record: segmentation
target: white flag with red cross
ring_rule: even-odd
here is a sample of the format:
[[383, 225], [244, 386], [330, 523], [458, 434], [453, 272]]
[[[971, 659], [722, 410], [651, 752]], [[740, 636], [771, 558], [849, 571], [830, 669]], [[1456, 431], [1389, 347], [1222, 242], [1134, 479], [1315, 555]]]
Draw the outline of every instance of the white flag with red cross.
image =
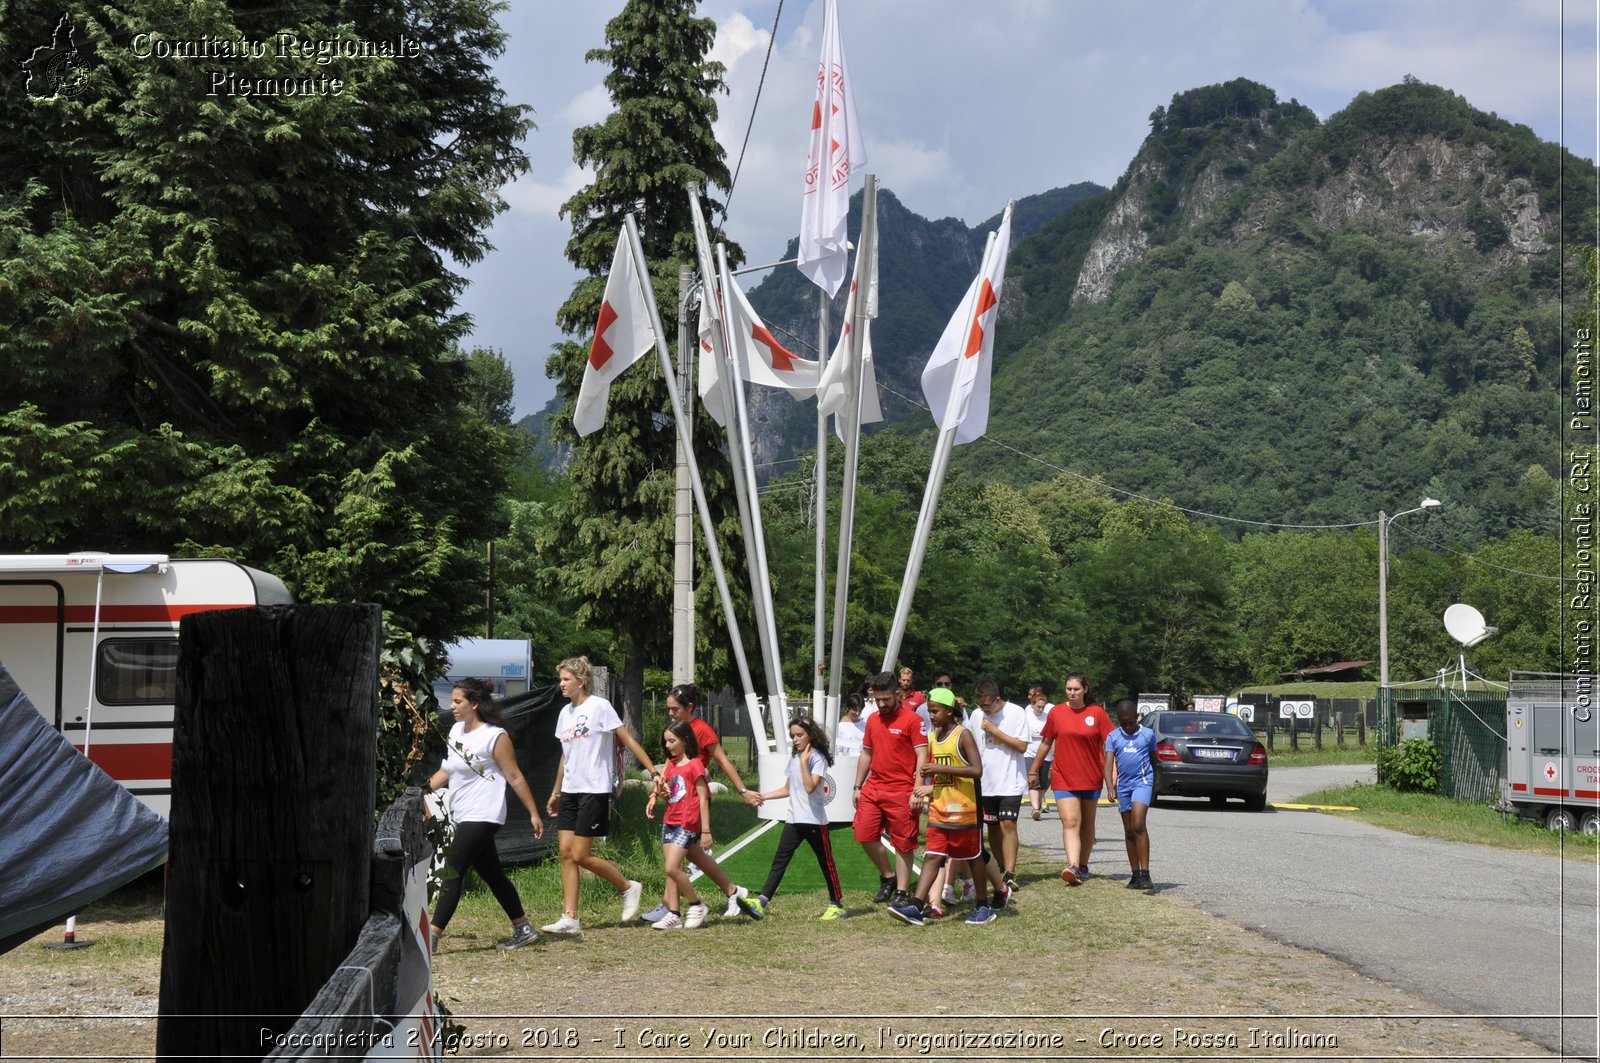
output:
[[1012, 208], [1009, 204], [980, 270], [938, 342], [922, 374], [923, 394], [941, 431], [956, 427], [954, 443], [959, 444], [980, 438], [987, 430], [994, 332], [1010, 236]]
[[598, 430], [605, 421], [611, 383], [655, 345], [657, 338], [641, 285], [645, 282], [646, 273], [635, 260], [625, 234], [619, 238], [573, 415], [574, 428], [579, 436], [586, 436]]
[[725, 321], [729, 342], [734, 345], [742, 377], [754, 384], [787, 390], [798, 400], [810, 397], [816, 390], [820, 373], [818, 362], [800, 358], [781, 344], [757, 314], [736, 281], [725, 275], [723, 287], [726, 314]]
[[848, 263], [847, 225], [851, 176], [866, 165], [866, 150], [859, 126], [838, 26], [836, 0], [827, 0], [805, 175], [797, 268], [831, 297], [837, 293], [846, 275]]
[[702, 299], [699, 311], [697, 334], [699, 350], [696, 382], [703, 408], [717, 425], [725, 427], [728, 422], [728, 413], [724, 404], [724, 397], [721, 384], [722, 358], [714, 346], [712, 324], [706, 308], [712, 299], [708, 297]]
[[[859, 252], [844, 313], [844, 324], [838, 341], [822, 374], [818, 390], [818, 411], [823, 414], [838, 414], [847, 410], [854, 412], [852, 405], [857, 374], [852, 344], [858, 299], [864, 299], [861, 347], [863, 365], [859, 375], [862, 388], [861, 425], [880, 422], [883, 418], [879, 402], [871, 344], [871, 320], [877, 316], [878, 275], [875, 261], [864, 262]], [[835, 422], [835, 433], [844, 439], [843, 418]], [[867, 246], [868, 242], [864, 239], [859, 246]]]

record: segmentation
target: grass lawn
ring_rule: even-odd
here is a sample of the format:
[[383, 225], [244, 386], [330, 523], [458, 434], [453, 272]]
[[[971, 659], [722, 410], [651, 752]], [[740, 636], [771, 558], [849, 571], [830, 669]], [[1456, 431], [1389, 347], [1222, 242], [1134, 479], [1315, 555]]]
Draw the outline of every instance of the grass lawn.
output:
[[1600, 839], [1574, 832], [1564, 834], [1547, 831], [1541, 824], [1497, 812], [1485, 805], [1462, 802], [1438, 795], [1400, 792], [1382, 784], [1329, 788], [1296, 798], [1303, 803], [1354, 806], [1360, 811], [1328, 813], [1419, 836], [1474, 843], [1593, 861], [1600, 855]]

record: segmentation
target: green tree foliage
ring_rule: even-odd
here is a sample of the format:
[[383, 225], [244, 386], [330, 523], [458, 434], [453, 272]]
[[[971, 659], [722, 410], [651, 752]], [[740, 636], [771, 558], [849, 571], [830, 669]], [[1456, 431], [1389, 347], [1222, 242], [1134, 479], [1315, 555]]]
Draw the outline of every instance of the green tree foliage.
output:
[[[615, 111], [603, 121], [574, 132], [574, 159], [594, 169], [595, 180], [562, 205], [574, 231], [566, 251], [571, 262], [588, 272], [558, 313], [558, 322], [567, 332], [586, 333], [594, 328], [609, 266], [625, 214], [636, 216], [658, 303], [672, 325], [679, 264], [695, 259], [686, 188], [692, 185], [726, 189], [730, 182], [722, 149], [714, 139], [715, 94], [724, 90], [721, 65], [705, 59], [716, 37], [713, 22], [695, 16], [691, 0], [630, 0], [605, 28], [606, 45], [588, 52], [588, 59], [611, 66], [605, 81]], [[570, 493], [556, 502], [538, 541], [561, 559], [557, 579], [560, 598], [575, 604], [575, 620], [587, 636], [607, 628], [616, 657], [624, 662], [622, 711], [637, 726], [645, 664], [667, 658], [670, 648], [676, 443], [663, 376], [655, 356], [648, 356], [612, 384], [606, 425], [590, 437], [578, 439], [570, 421], [589, 346], [586, 342], [558, 344], [547, 365], [562, 401], [561, 415], [553, 420], [554, 442], [571, 446]], [[719, 544], [726, 559], [743, 558], [734, 548], [737, 526], [726, 462], [719, 455], [717, 428], [704, 413], [696, 413], [693, 442], [714, 512], [723, 513]], [[729, 666], [709, 563], [702, 552], [696, 562], [698, 626], [703, 651], [702, 681], [725, 677]]]
[[[441, 641], [460, 633], [482, 606], [481, 546], [505, 473], [504, 421], [473, 393], [475, 357], [457, 351], [467, 323], [454, 304], [464, 282], [451, 266], [481, 258], [503, 183], [527, 167], [518, 143], [530, 127], [524, 108], [507, 104], [488, 66], [504, 39], [485, 0], [442, 0], [427, 7], [316, 2], [254, 10], [211, 0], [146, 0], [116, 7], [66, 5], [88, 78], [76, 95], [0, 92], [0, 452], [0, 550], [133, 550], [232, 556], [282, 575], [303, 601], [379, 601], [392, 628]], [[416, 55], [394, 58], [298, 55], [268, 44], [260, 57], [202, 61], [165, 54], [154, 42], [273, 41], [279, 33], [301, 41], [416, 42]], [[0, 64], [11, 70], [51, 38], [63, 5], [27, 1], [7, 7]], [[340, 80], [341, 92], [238, 93], [212, 76]]]
[[1343, 532], [1299, 533], [1258, 533], [1245, 536], [1233, 550], [1232, 611], [1243, 641], [1242, 652], [1251, 682], [1277, 682], [1282, 672], [1344, 660], [1374, 659], [1377, 645], [1377, 576], [1376, 533], [1358, 536]]
[[[527, 165], [516, 143], [529, 126], [520, 108], [505, 104], [487, 65], [502, 43], [489, 6], [475, 0], [450, 0], [423, 17], [407, 8], [317, 4], [253, 13], [212, 2], [69, 11], [81, 39], [94, 48], [88, 86], [76, 97], [3, 94], [0, 115], [0, 269], [0, 389], [11, 409], [0, 445], [1, 493], [15, 512], [56, 511], [58, 518], [5, 523], [7, 549], [140, 549], [227, 553], [281, 573], [304, 600], [378, 600], [406, 628], [439, 637], [453, 633], [478, 595], [471, 511], [460, 512], [456, 499], [492, 499], [503, 477], [501, 450], [459, 445], [482, 422], [471, 408], [468, 362], [455, 349], [466, 323], [452, 308], [463, 281], [445, 265], [481, 257], [488, 225], [502, 204], [495, 189]], [[401, 33], [422, 45], [416, 59], [267, 58], [234, 62], [241, 77], [335, 75], [346, 83], [342, 95], [208, 95], [207, 63], [135, 54], [131, 36], [148, 32], [166, 40], [266, 39], [283, 30], [305, 39], [392, 40]], [[8, 50], [48, 41], [61, 8], [26, 3], [10, 12]], [[81, 489], [63, 498], [60, 456], [71, 459]]]

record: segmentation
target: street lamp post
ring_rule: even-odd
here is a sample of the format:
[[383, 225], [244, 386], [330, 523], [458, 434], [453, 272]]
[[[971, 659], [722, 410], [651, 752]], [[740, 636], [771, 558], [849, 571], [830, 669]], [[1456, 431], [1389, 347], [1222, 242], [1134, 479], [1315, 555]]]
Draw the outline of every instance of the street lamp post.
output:
[[1379, 630], [1380, 652], [1380, 690], [1388, 686], [1388, 629], [1387, 606], [1388, 546], [1389, 525], [1399, 517], [1442, 505], [1439, 500], [1427, 496], [1418, 506], [1387, 517], [1381, 509], [1378, 514], [1379, 548]]

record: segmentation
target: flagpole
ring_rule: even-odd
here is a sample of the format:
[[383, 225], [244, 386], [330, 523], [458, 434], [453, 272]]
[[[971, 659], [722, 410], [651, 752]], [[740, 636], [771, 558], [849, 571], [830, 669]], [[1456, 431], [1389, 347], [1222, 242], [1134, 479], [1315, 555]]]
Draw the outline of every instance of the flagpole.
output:
[[[868, 294], [864, 285], [858, 285], [854, 302], [854, 317], [851, 324], [851, 348], [855, 377], [852, 400], [845, 405], [850, 414], [845, 423], [845, 452], [842, 478], [835, 597], [829, 684], [829, 703], [838, 703], [841, 695], [847, 605], [849, 588], [864, 381], [864, 340]], [[876, 254], [876, 178], [870, 172], [865, 179], [861, 236], [857, 250], [857, 260], [872, 263]]]
[[[741, 447], [736, 441], [729, 373], [719, 373], [719, 386], [723, 396], [723, 410], [727, 411], [725, 428], [748, 572], [751, 580], [751, 606], [769, 689], [775, 670], [765, 635], [762, 613], [763, 599], [757, 586], [759, 568], [754, 551], [754, 537], [750, 521]], [[700, 203], [698, 185], [686, 185], [700, 266], [703, 299], [707, 300], [714, 348], [726, 359], [731, 351], [718, 292], [719, 281], [712, 260], [708, 233]], [[775, 750], [778, 744], [766, 728], [765, 718], [752, 682], [746, 689], [746, 700], [752, 716], [753, 731], [764, 749]]]
[[[886, 671], [893, 669], [897, 662], [928, 541], [935, 512], [959, 425], [954, 416], [961, 398], [961, 389], [952, 385], [944, 416], [939, 423], [950, 425], [940, 431], [910, 553], [901, 587], [882, 667]], [[996, 233], [990, 232], [981, 262], [980, 277], [987, 276], [996, 240]], [[981, 303], [975, 300], [963, 336], [970, 335], [974, 324], [981, 311]]]
[[677, 376], [673, 368], [635, 219], [631, 213], [624, 218], [624, 228], [639, 270], [639, 280], [655, 329], [656, 345], [674, 417], [679, 430], [690, 443], [684, 447], [684, 460], [688, 469], [701, 527], [722, 604], [735, 663], [752, 712], [752, 723], [758, 734], [764, 734], [765, 729], [741, 638], [720, 552], [692, 442], [690, 424], [679, 396]]
[[[825, 669], [824, 642], [826, 635], [826, 527], [828, 478], [827, 465], [828, 436], [827, 415], [822, 412], [819, 392], [817, 420], [817, 441], [815, 451], [815, 553], [813, 666], [812, 671], [812, 718], [821, 724], [827, 737], [832, 741], [836, 732], [836, 708], [825, 702]], [[818, 367], [820, 380], [827, 369], [830, 305], [828, 293], [819, 289]]]
[[[742, 451], [756, 566], [752, 571], [753, 588], [762, 605], [758, 616], [771, 660], [769, 675], [770, 706], [774, 736], [788, 734], [787, 698], [782, 676], [781, 652], [776, 629], [771, 585], [744, 385], [738, 352], [730, 345], [727, 349], [735, 412]], [[716, 250], [722, 291], [731, 291], [733, 283], [728, 273], [725, 245], [718, 244]], [[781, 748], [781, 741], [775, 737], [775, 748]]]

